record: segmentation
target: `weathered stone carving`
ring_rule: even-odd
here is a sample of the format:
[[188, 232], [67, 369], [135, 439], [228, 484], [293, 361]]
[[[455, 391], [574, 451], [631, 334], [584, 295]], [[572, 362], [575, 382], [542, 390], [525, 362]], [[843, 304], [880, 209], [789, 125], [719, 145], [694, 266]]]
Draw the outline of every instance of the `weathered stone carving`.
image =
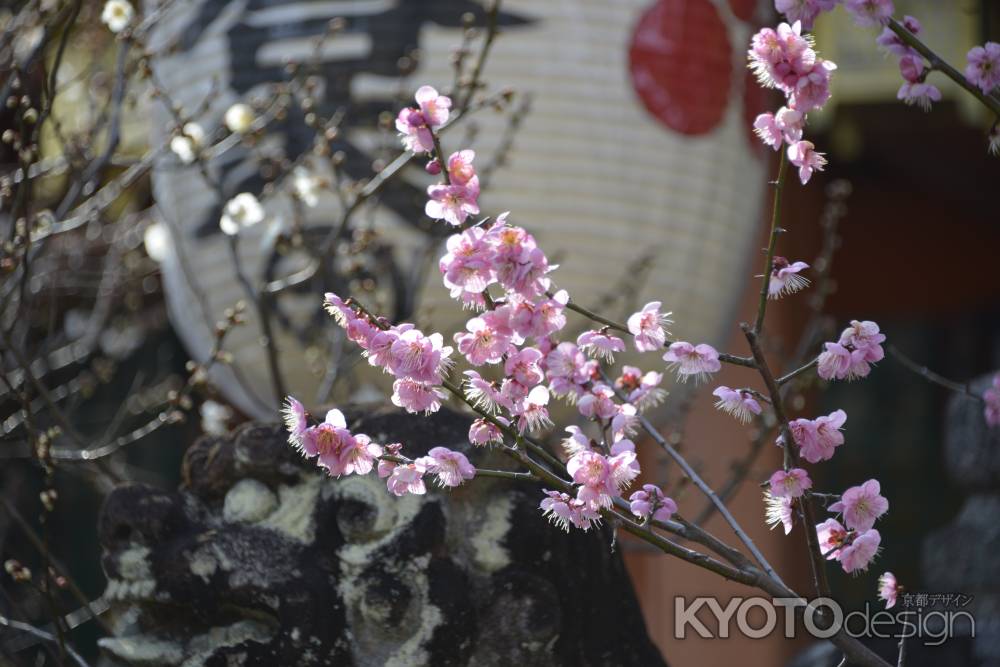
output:
[[[608, 532], [564, 533], [547, 524], [537, 509], [540, 489], [522, 483], [487, 477], [448, 492], [432, 490], [425, 496], [392, 497], [375, 475], [331, 479], [291, 450], [277, 425], [245, 425], [226, 438], [206, 437], [194, 443], [185, 455], [182, 490], [171, 493], [140, 485], [123, 486], [110, 495], [101, 513], [99, 529], [109, 584], [106, 594], [118, 611], [118, 636], [100, 642], [115, 663], [179, 665], [663, 665], [662, 659], [646, 635], [643, 619], [619, 555], [611, 549]], [[436, 444], [463, 450], [478, 466], [505, 466], [500, 454], [468, 450], [466, 419], [443, 410], [429, 419], [386, 410], [359, 417], [351, 427], [383, 442], [405, 441], [407, 454], [417, 456]]]

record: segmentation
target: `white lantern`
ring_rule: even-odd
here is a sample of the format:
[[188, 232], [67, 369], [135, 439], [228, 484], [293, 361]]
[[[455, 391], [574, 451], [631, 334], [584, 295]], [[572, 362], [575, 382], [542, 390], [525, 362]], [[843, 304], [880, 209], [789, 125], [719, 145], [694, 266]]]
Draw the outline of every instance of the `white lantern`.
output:
[[[529, 229], [559, 268], [552, 278], [578, 300], [621, 320], [651, 299], [673, 312], [675, 335], [693, 342], [719, 343], [735, 308], [741, 285], [755, 271], [750, 265], [765, 182], [764, 157], [748, 130], [756, 109], [748, 108], [747, 96], [757, 99], [744, 67], [754, 2], [698, 0], [576, 0], [572, 2], [505, 1], [501, 9], [501, 30], [483, 76], [493, 90], [508, 87], [532, 100], [503, 165], [492, 173], [481, 201], [484, 212], [512, 211], [511, 220]], [[328, 75], [323, 98], [332, 107], [350, 97], [349, 120], [342, 130], [350, 168], [366, 167], [386, 142], [375, 123], [378, 110], [398, 110], [397, 91], [427, 83], [447, 91], [452, 79], [450, 52], [461, 40], [461, 13], [483, 8], [469, 0], [261, 3], [206, 0], [176, 6], [161, 19], [153, 43], [179, 39], [182, 49], [159, 61], [159, 76], [173, 98], [195, 110], [218, 79], [223, 91], [197, 120], [207, 129], [220, 127], [227, 108], [266, 89], [262, 82], [282, 79], [285, 58], [309, 59], [329, 18], [343, 17], [345, 28], [320, 48], [320, 68]], [[193, 357], [204, 360], [212, 344], [212, 325], [243, 293], [228, 257], [227, 239], [218, 230], [219, 196], [196, 169], [165, 160], [154, 172], [154, 189], [162, 217], [172, 231], [173, 251], [163, 265], [172, 320]], [[403, 285], [430, 259], [418, 295], [417, 321], [448, 334], [467, 318], [447, 296], [433, 262], [441, 253], [441, 239], [430, 244], [415, 222], [429, 223], [418, 207], [410, 210], [403, 203], [430, 182], [419, 166], [410, 166], [399, 180], [411, 189], [393, 200], [388, 187], [382, 205], [360, 213], [392, 245], [393, 264]], [[275, 334], [289, 390], [309, 402], [325, 398], [324, 375], [329, 349], [309, 354], [300, 334], [314, 327], [323, 287], [284, 293], [278, 298]], [[280, 399], [272, 393], [256, 316], [250, 308], [248, 325], [235, 330], [225, 344], [235, 357], [231, 368], [217, 368], [215, 378], [228, 398], [248, 413], [271, 417]], [[264, 276], [275, 218], [292, 219], [291, 197], [263, 199], [270, 221], [241, 232], [238, 249], [248, 275]], [[247, 151], [237, 148], [212, 161], [211, 172], [228, 196], [254, 189], [256, 168]], [[484, 109], [471, 118], [478, 128], [473, 145], [480, 170], [502, 146], [510, 117]], [[309, 226], [331, 226], [339, 219], [341, 203], [329, 190], [318, 190], [316, 207], [303, 207]], [[403, 83], [394, 75], [395, 60], [417, 46], [421, 54], [417, 71]], [[441, 137], [446, 152], [457, 150], [465, 130], [458, 126]], [[157, 108], [155, 140], [162, 142], [172, 121]], [[286, 135], [282, 149], [293, 158], [310, 147]], [[318, 179], [331, 178], [329, 170], [312, 160]], [[641, 260], [650, 261], [648, 275], [639, 270]], [[259, 150], [277, 149], [265, 141]]]

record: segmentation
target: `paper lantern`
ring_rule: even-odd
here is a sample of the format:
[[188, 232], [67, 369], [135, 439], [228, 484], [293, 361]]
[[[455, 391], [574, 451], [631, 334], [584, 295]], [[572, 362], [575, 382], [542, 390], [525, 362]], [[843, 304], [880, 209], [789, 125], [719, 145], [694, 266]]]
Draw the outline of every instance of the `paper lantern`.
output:
[[[676, 335], [692, 341], [719, 343], [735, 307], [741, 284], [754, 270], [748, 265], [766, 179], [762, 154], [748, 132], [749, 104], [760, 97], [744, 73], [754, 2], [697, 0], [540, 2], [509, 0], [502, 4], [502, 27], [484, 76], [492, 88], [511, 87], [532, 100], [503, 166], [492, 173], [481, 201], [484, 212], [512, 211], [512, 220], [530, 229], [559, 267], [554, 280], [579, 299], [621, 319], [654, 298], [674, 313]], [[461, 39], [460, 16], [466, 11], [485, 14], [479, 4], [457, 0], [269, 3], [202, 1], [175, 7], [161, 19], [154, 41], [179, 40], [180, 50], [159, 62], [159, 75], [172, 96], [192, 110], [211, 92], [214, 78], [222, 88], [200, 120], [209, 131], [220, 125], [227, 106], [264, 89], [261, 82], [280, 80], [285, 58], [307, 58], [330, 18], [344, 17], [346, 29], [323, 46], [319, 68], [328, 77], [323, 102], [331, 109], [350, 100], [348, 118], [342, 130], [348, 169], [362, 173], [380, 152], [386, 136], [375, 129], [378, 111], [398, 109], [397, 91], [428, 83], [446, 91], [452, 78], [449, 54]], [[222, 202], [197, 171], [166, 157], [154, 172], [154, 187], [161, 214], [174, 233], [174, 251], [163, 266], [174, 325], [194, 357], [204, 359], [211, 345], [211, 324], [241, 295], [217, 221]], [[428, 240], [419, 197], [429, 178], [414, 165], [376, 207], [360, 216], [393, 245], [385, 266], [373, 267], [373, 281], [395, 272], [397, 285], [411, 281], [419, 264], [441, 255], [440, 240]], [[327, 398], [322, 370], [330, 362], [321, 346], [303, 341], [315, 327], [322, 285], [280, 296], [277, 335], [290, 390], [310, 401]], [[230, 400], [251, 414], [271, 414], [279, 399], [273, 395], [253, 313], [248, 324], [226, 341], [235, 358], [232, 369], [219, 369], [215, 378]], [[460, 327], [466, 317], [448, 297], [433, 266], [415, 294], [418, 322], [448, 332]], [[227, 196], [262, 186], [249, 152], [237, 147], [211, 165]], [[508, 118], [483, 110], [472, 119], [478, 128], [473, 145], [481, 166], [503, 145]], [[240, 253], [249, 275], [265, 272], [268, 225], [260, 225], [240, 238]], [[320, 234], [339, 218], [340, 205], [334, 195], [324, 194], [318, 207], [308, 210], [308, 224]], [[288, 128], [271, 139], [292, 158], [308, 148], [304, 133]], [[416, 46], [421, 52], [418, 70], [403, 84], [395, 77], [397, 59]], [[266, 203], [271, 216], [291, 216], [288, 197], [278, 196]], [[169, 117], [159, 109], [154, 140], [160, 141], [172, 125]], [[459, 149], [460, 127], [442, 137], [446, 151]], [[651, 269], [640, 281], [639, 261], [651, 259]]]

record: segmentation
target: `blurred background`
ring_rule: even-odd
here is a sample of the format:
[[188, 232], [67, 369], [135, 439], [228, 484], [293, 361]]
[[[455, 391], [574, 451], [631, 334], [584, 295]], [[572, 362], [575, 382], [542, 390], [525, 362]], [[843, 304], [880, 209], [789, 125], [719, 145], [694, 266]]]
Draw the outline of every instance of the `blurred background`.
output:
[[[493, 20], [500, 27], [478, 86], [469, 87], [467, 117], [444, 137], [447, 146], [474, 146], [484, 178], [483, 213], [511, 210], [554, 260], [558, 284], [618, 320], [655, 298], [674, 313], [678, 337], [746, 354], [737, 322], [752, 319], [775, 161], [749, 130], [754, 115], [781, 103], [756, 87], [743, 65], [750, 34], [777, 21], [771, 2], [750, 0], [504, 1], [493, 18], [492, 4], [458, 0], [359, 2], [148, 2], [138, 7], [132, 34], [116, 38], [100, 21], [101, 3], [9, 2], [0, 11], [3, 97], [16, 99], [1, 114], [2, 320], [1, 557], [78, 584], [57, 594], [65, 614], [78, 610], [71, 639], [90, 658], [103, 629], [78, 608], [83, 597], [99, 611], [104, 583], [94, 528], [102, 499], [115, 484], [132, 479], [171, 489], [178, 484], [181, 455], [194, 438], [254, 419], [274, 420], [282, 386], [314, 407], [381, 400], [387, 385], [363, 367], [315, 306], [323, 290], [359, 295], [379, 311], [448, 332], [465, 318], [441, 291], [435, 265], [445, 233], [421, 216], [426, 173], [410, 164], [384, 189], [352, 206], [374, 175], [399, 154], [391, 119], [422, 83], [463, 91]], [[806, 133], [831, 163], [805, 187], [786, 187], [780, 254], [813, 264], [813, 290], [778, 302], [769, 309], [769, 352], [785, 370], [855, 319], [876, 320], [895, 350], [863, 382], [802, 385], [792, 399], [798, 415], [847, 411], [846, 445], [813, 479], [831, 493], [878, 476], [892, 509], [880, 525], [885, 549], [874, 570], [855, 578], [832, 573], [839, 600], [852, 609], [874, 601], [877, 575], [890, 568], [910, 591], [975, 594], [982, 638], [911, 653], [912, 664], [999, 664], [1000, 596], [985, 533], [961, 529], [992, 518], [1000, 470], [986, 455], [987, 476], [967, 477], [955, 421], [969, 420], [956, 396], [906, 367], [907, 358], [961, 384], [1000, 368], [1000, 282], [994, 262], [1000, 236], [995, 195], [1000, 169], [985, 144], [992, 118], [960, 89], [935, 76], [944, 98], [929, 114], [897, 102], [898, 67], [839, 9], [820, 18], [814, 31], [820, 54], [838, 63], [831, 104], [810, 120]], [[709, 387], [675, 386], [656, 420], [714, 487], [730, 489], [728, 504], [793, 588], [808, 585], [800, 528], [788, 536], [766, 530], [759, 485], [780, 463], [772, 434], [719, 418], [710, 390], [752, 381], [728, 366]], [[675, 595], [746, 595], [740, 588], [625, 540], [622, 549], [654, 640], [671, 664], [785, 664], [810, 646], [803, 640], [673, 640]], [[969, 47], [1000, 35], [1000, 3], [899, 0], [896, 14], [920, 17], [926, 42], [960, 70]], [[244, 190], [260, 196], [269, 220], [241, 235], [234, 264], [217, 223], [224, 201]], [[4, 573], [0, 611], [5, 616], [44, 624], [47, 596]], [[685, 516], [700, 517], [705, 503], [648, 447], [643, 471], [672, 490]], [[187, 165], [168, 148], [187, 122], [198, 122], [208, 137], [203, 158]], [[238, 100], [252, 104], [262, 127], [238, 138], [223, 127], [223, 112]], [[1, 658], [25, 665], [48, 659], [38, 645], [5, 631]], [[294, 195], [291, 174], [303, 166], [321, 185], [314, 207]], [[265, 288], [249, 299], [237, 267]], [[55, 509], [48, 512], [38, 494], [56, 489]], [[707, 528], [728, 537], [726, 524], [709, 515]], [[982, 449], [995, 452], [996, 434], [980, 433]], [[25, 107], [42, 111], [40, 123], [25, 124]], [[24, 225], [31, 225], [30, 253], [23, 250]], [[275, 348], [280, 383], [268, 358]]]

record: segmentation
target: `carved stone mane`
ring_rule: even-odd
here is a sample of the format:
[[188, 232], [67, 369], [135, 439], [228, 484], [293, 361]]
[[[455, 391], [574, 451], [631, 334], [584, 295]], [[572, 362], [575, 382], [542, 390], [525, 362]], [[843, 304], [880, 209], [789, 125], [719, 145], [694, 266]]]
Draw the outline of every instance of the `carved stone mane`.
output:
[[[114, 664], [211, 665], [663, 665], [662, 658], [649, 640], [631, 585], [606, 531], [564, 533], [544, 521], [538, 509], [540, 488], [497, 478], [482, 478], [448, 492], [429, 488], [427, 496], [392, 497], [375, 474], [332, 479], [290, 449], [279, 426], [250, 424], [223, 438], [205, 437], [192, 444], [184, 459], [182, 489], [170, 493], [136, 484], [120, 487], [105, 501], [99, 527], [109, 585], [106, 594], [118, 610], [117, 637], [101, 641]], [[439, 444], [464, 451], [475, 464], [489, 468], [507, 465], [499, 454], [469, 449], [466, 419], [444, 410], [428, 419], [385, 409], [356, 418], [350, 427], [384, 443], [403, 441], [407, 455], [416, 456]]]

